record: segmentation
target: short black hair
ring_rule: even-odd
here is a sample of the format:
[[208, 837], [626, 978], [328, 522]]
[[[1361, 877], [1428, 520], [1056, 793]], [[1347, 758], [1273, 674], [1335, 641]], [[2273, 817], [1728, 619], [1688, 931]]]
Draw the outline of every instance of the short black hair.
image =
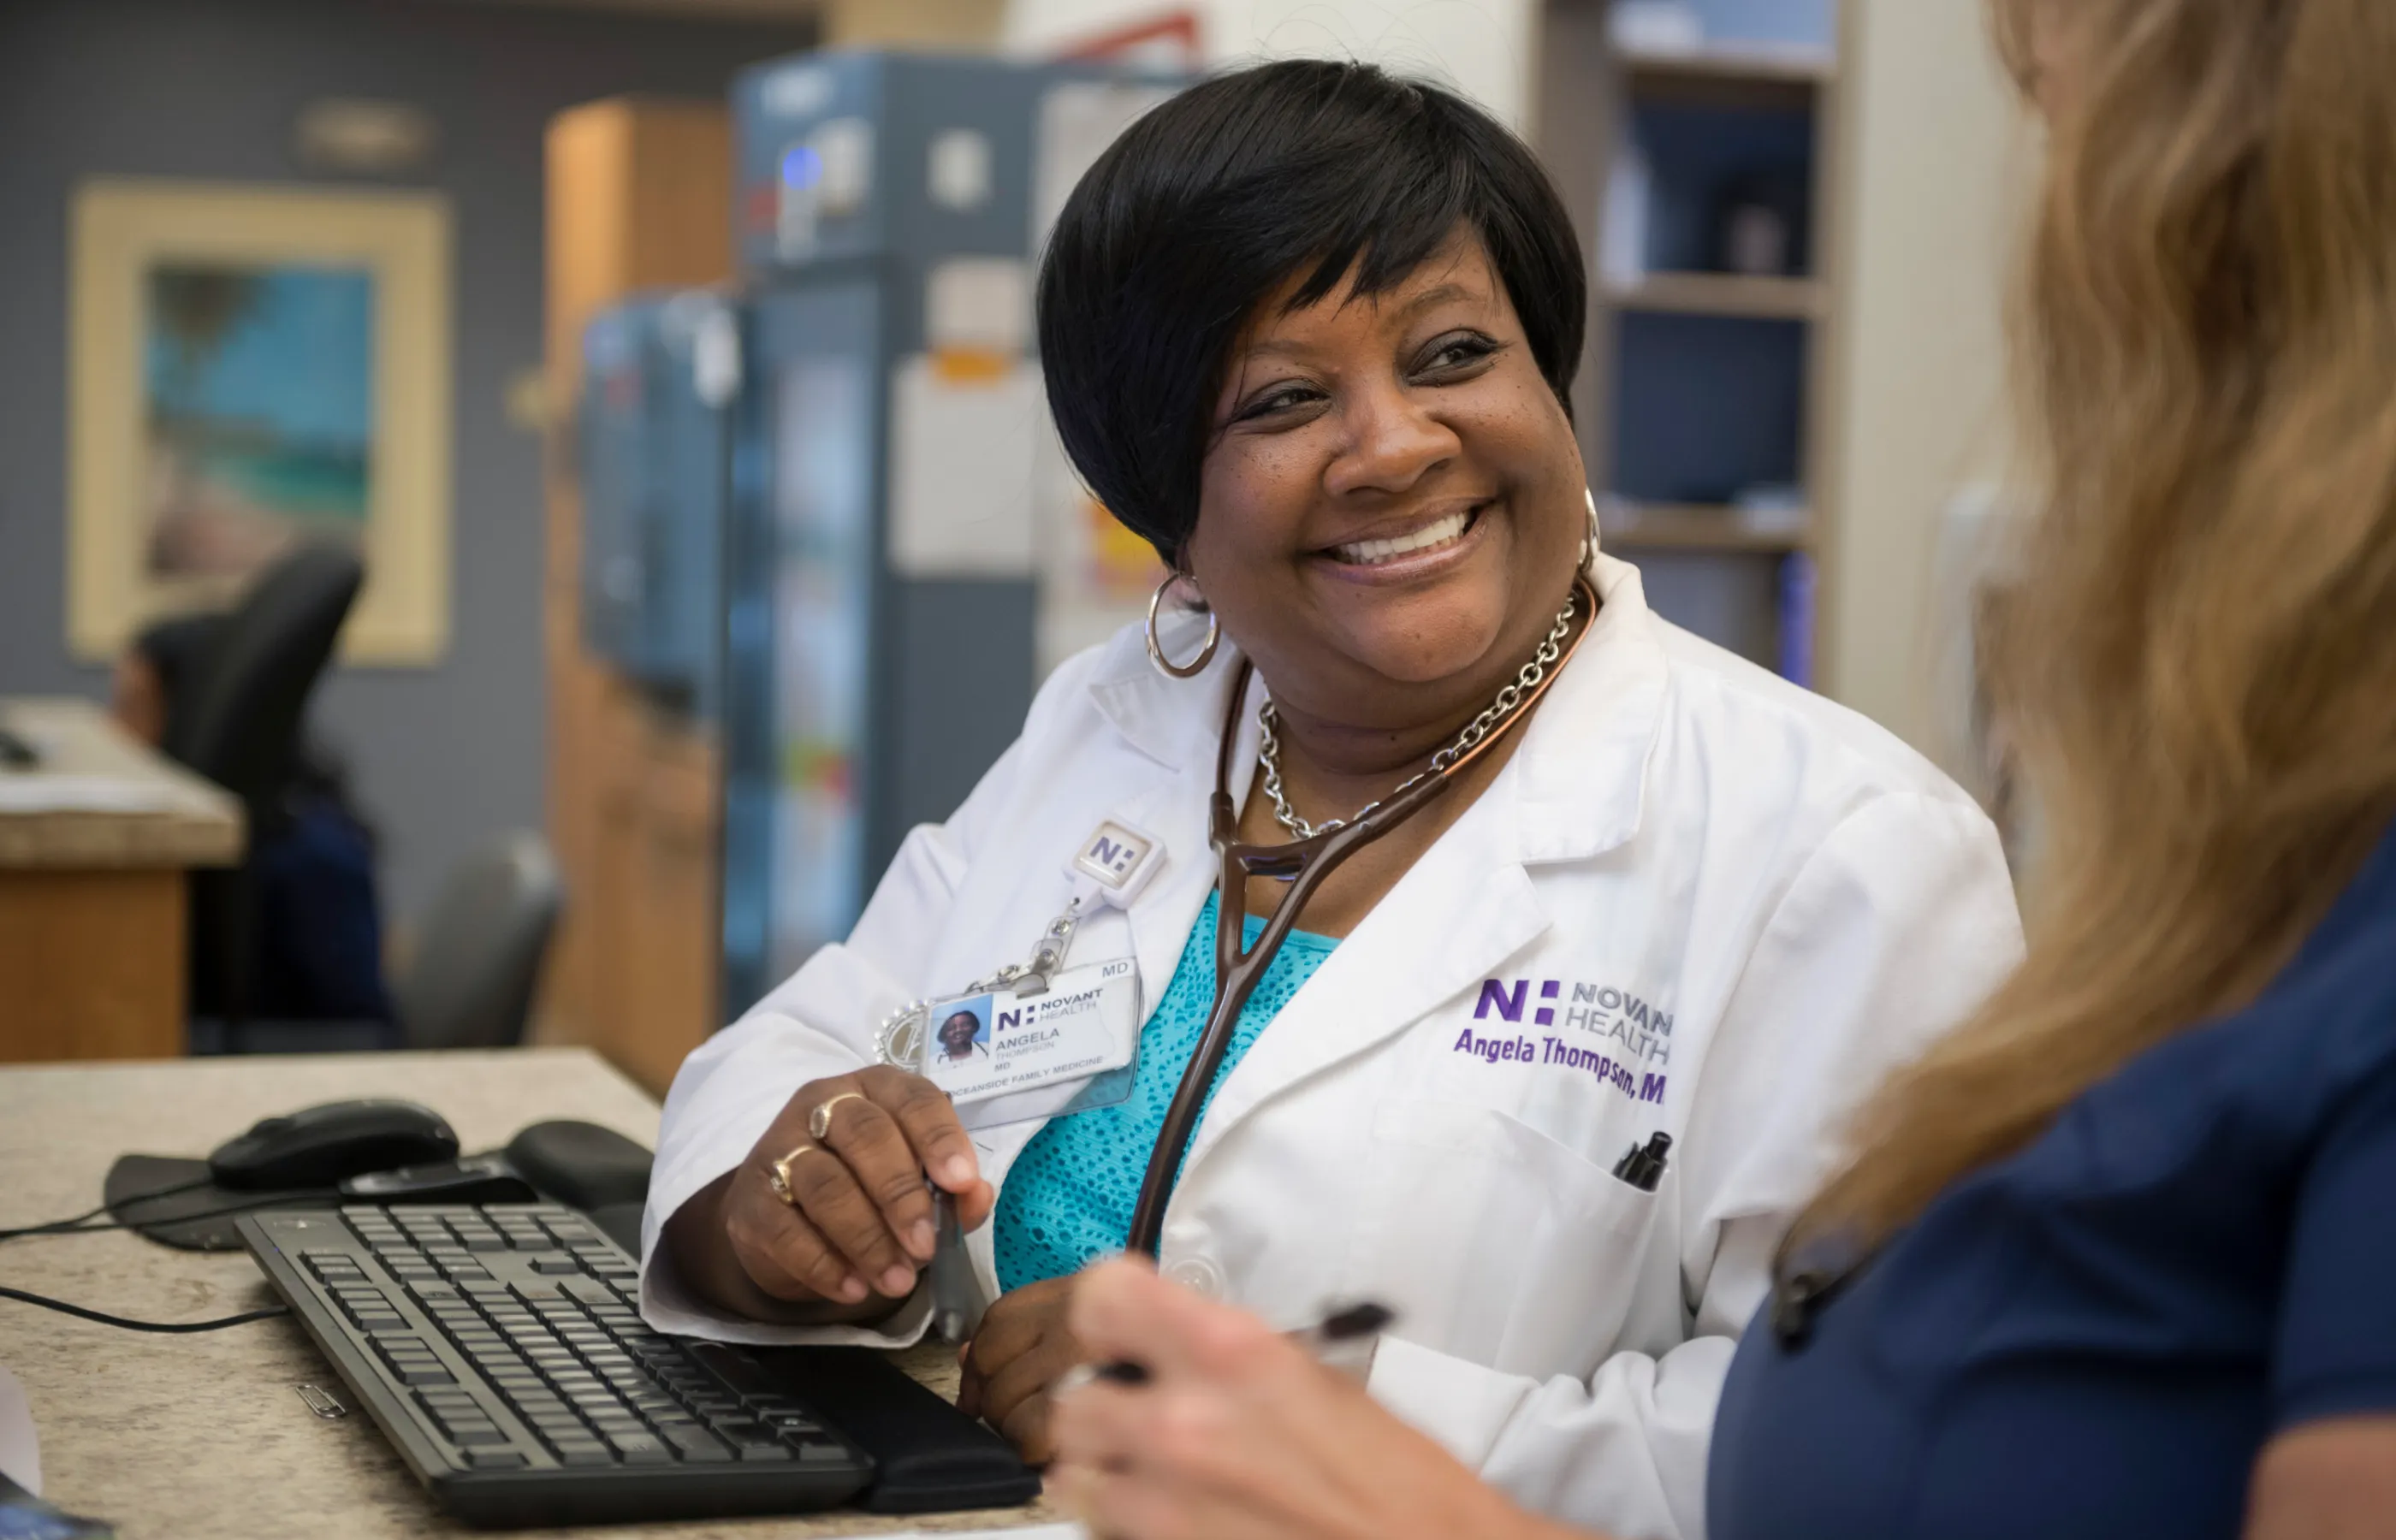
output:
[[1038, 334], [1049, 403], [1061, 441], [1077, 471], [1113, 515], [1177, 565], [1194, 527], [1215, 396], [1242, 328], [1268, 297], [1303, 272], [1289, 305], [1303, 309], [1332, 292], [1353, 267], [1359, 295], [1385, 293], [1434, 254], [1461, 223], [1477, 232], [1523, 323], [1537, 365], [1566, 411], [1586, 326], [1587, 280], [1577, 242], [1559, 196], [1528, 146], [1483, 110], [1451, 91], [1355, 62], [1288, 60], [1217, 76], [1176, 96], [1140, 118], [1101, 156], [1067, 199], [1044, 257], [1038, 281]]

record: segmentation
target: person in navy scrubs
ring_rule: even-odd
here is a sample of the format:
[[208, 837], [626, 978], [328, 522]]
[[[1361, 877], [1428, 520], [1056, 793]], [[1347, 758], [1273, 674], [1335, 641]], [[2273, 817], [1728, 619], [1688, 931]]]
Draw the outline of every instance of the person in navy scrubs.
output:
[[[341, 763], [315, 742], [304, 739], [276, 804], [277, 821], [251, 831], [259, 908], [256, 951], [251, 963], [249, 1015], [255, 1019], [288, 1023], [373, 1024], [397, 1046], [396, 1022], [381, 963], [382, 933], [374, 830], [354, 804]], [[172, 753], [226, 621], [222, 614], [207, 613], [158, 621], [141, 631], [115, 663], [110, 709], [121, 725], [151, 747]], [[210, 994], [215, 980], [201, 978], [189, 1003], [193, 1016], [217, 1016], [225, 1003]]]
[[[1849, 1163], [1800, 1217], [1731, 1369], [1710, 1444], [1706, 1526], [1713, 1540], [2396, 1536], [2396, 7], [2388, 0], [1995, 0], [2009, 60], [2049, 122], [2048, 165], [2018, 316], [2027, 422], [2044, 438], [2043, 508], [1994, 612], [1991, 690], [2040, 811], [2028, 961], [1979, 1014], [1882, 1087], [1858, 1115]], [[1554, 1536], [1436, 1448], [1261, 1324], [1113, 1262], [1077, 1288], [1071, 1327], [1093, 1356], [1141, 1364], [1145, 1384], [1091, 1383], [1058, 1402], [1057, 1487], [1105, 1537]]]

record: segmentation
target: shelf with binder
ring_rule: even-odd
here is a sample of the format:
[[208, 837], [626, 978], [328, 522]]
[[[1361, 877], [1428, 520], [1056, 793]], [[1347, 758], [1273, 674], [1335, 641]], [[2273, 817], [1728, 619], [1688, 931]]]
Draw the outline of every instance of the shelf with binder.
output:
[[1835, 515], [1814, 483], [1838, 292], [1826, 234], [1843, 15], [1837, 0], [1686, 0], [1613, 8], [1591, 0], [1547, 0], [1540, 145], [1594, 256], [1595, 289], [1587, 366], [1576, 400], [1607, 545], [1643, 569], [1650, 604], [1666, 617], [1810, 685], [1816, 583], [1831, 563]]

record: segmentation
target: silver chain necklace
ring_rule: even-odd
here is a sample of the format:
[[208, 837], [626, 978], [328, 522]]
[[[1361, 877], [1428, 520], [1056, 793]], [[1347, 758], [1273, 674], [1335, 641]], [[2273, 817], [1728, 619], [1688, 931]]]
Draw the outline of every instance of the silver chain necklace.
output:
[[1287, 801], [1282, 777], [1275, 706], [1268, 699], [1259, 712], [1261, 734], [1259, 757], [1263, 771], [1263, 787], [1280, 825], [1301, 841], [1335, 830], [1364, 817], [1432, 777], [1442, 774], [1513, 716], [1529, 694], [1536, 691], [1558, 658], [1577, 609], [1577, 585], [1574, 585], [1550, 631], [1534, 653], [1488, 706], [1462, 729], [1456, 738], [1434, 753], [1425, 769], [1347, 817], [1313, 824], [1298, 815]]

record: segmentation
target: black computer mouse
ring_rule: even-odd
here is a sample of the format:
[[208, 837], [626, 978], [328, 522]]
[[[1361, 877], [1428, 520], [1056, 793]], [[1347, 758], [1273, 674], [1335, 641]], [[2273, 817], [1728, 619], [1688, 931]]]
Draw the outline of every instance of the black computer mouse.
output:
[[245, 1134], [220, 1146], [208, 1158], [211, 1178], [220, 1188], [246, 1190], [281, 1190], [331, 1187], [353, 1175], [455, 1158], [460, 1148], [455, 1134], [439, 1115], [419, 1104], [393, 1099], [371, 1099], [331, 1103], [261, 1121]]

